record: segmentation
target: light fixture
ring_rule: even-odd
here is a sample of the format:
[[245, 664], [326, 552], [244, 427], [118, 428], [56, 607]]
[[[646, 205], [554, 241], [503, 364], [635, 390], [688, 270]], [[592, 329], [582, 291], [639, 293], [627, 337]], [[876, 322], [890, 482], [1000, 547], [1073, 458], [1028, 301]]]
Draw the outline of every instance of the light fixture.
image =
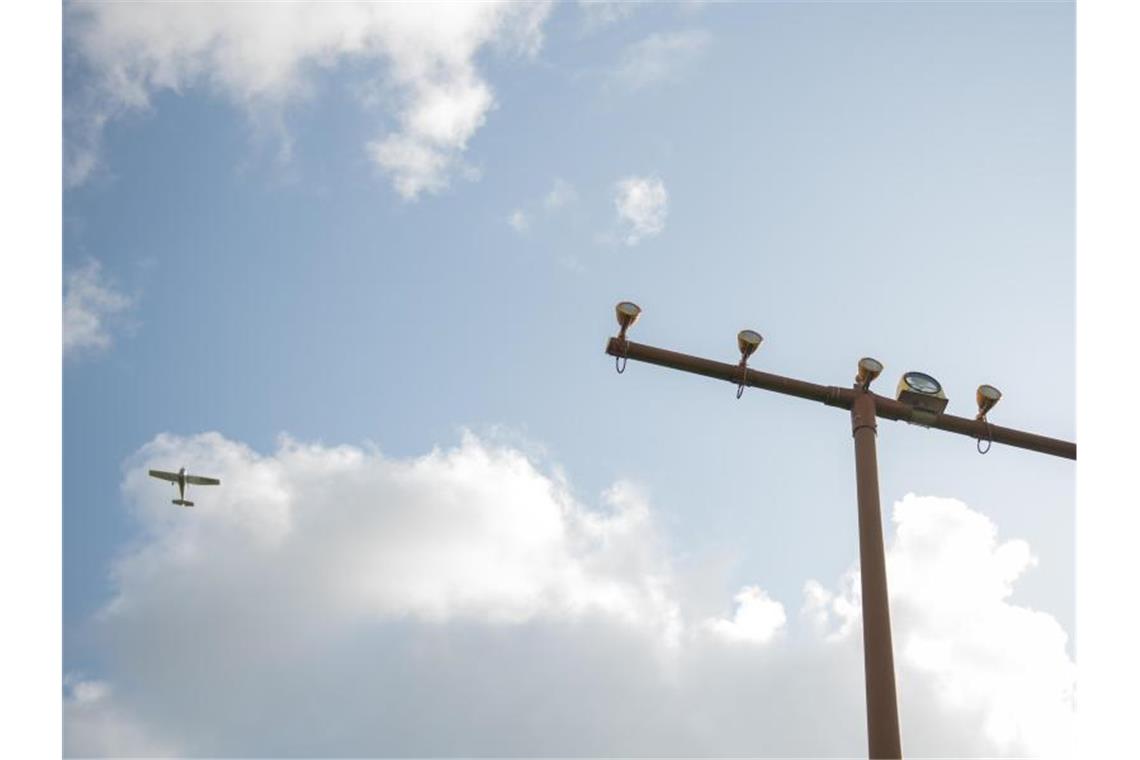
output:
[[910, 421], [917, 424], [929, 426], [948, 404], [948, 400], [939, 381], [925, 373], [912, 371], [904, 373], [897, 386], [896, 399], [911, 406], [912, 414]]
[[616, 305], [615, 310], [618, 323], [620, 327], [620, 331], [618, 336], [619, 340], [625, 340], [626, 332], [637, 320], [642, 310], [639, 306], [634, 303], [627, 301], [622, 301]]
[[744, 364], [747, 360], [761, 345], [763, 338], [759, 333], [753, 330], [746, 329], [740, 331], [737, 337], [738, 347], [742, 356], [741, 363]]
[[872, 382], [880, 375], [883, 369], [883, 364], [874, 358], [868, 357], [864, 357], [858, 361], [858, 371], [855, 382], [866, 391]]
[[737, 399], [741, 398], [745, 385], [747, 360], [761, 345], [763, 338], [758, 332], [748, 329], [740, 331], [737, 336], [737, 340], [738, 348], [741, 354], [741, 359], [739, 364], [740, 372], [740, 377], [736, 395]]
[[979, 412], [976, 419], [980, 420], [984, 420], [989, 410], [993, 408], [1002, 397], [1000, 390], [993, 386], [987, 384], [983, 384], [978, 386], [976, 393], [976, 400]]

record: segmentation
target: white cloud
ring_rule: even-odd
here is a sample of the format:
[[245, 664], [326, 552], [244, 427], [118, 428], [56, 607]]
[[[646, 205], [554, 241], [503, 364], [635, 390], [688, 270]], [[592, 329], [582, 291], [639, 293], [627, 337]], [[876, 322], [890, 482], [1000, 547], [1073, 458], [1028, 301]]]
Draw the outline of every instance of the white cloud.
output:
[[[162, 435], [142, 450], [123, 487], [156, 540], [153, 550], [123, 561], [116, 569], [121, 591], [112, 606], [116, 615], [160, 599], [148, 597], [158, 569], [170, 562], [194, 565], [196, 575], [227, 582], [231, 594], [252, 593], [273, 574], [273, 585], [302, 578], [316, 598], [306, 600], [327, 619], [408, 617], [439, 622], [464, 618], [501, 623], [519, 623], [541, 615], [574, 616], [594, 609], [633, 622], [660, 625], [663, 636], [675, 615], [659, 585], [667, 581], [657, 573], [647, 505], [632, 488], [619, 484], [605, 494], [606, 513], [589, 512], [572, 500], [564, 485], [546, 477], [517, 451], [487, 447], [469, 434], [458, 449], [400, 462], [354, 447], [325, 448], [284, 439], [275, 457], [261, 458], [244, 446], [211, 434], [187, 440]], [[177, 468], [185, 461], [195, 470], [219, 475], [226, 487], [203, 490], [192, 514], [171, 509], [162, 483], [146, 476], [146, 468]], [[257, 546], [260, 554], [219, 558], [208, 550], [246, 544]]]
[[[820, 627], [788, 632], [783, 607], [757, 585], [741, 590], [732, 619], [712, 619], [686, 611], [675, 567], [657, 530], [645, 495], [625, 482], [613, 486], [593, 509], [576, 500], [566, 479], [512, 448], [467, 435], [459, 446], [404, 460], [359, 447], [304, 444], [285, 438], [270, 456], [213, 433], [188, 438], [160, 435], [128, 461], [122, 490], [142, 528], [139, 540], [119, 556], [112, 577], [116, 595], [91, 624], [92, 640], [106, 669], [92, 688], [73, 688], [66, 712], [69, 754], [102, 753], [102, 747], [151, 746], [185, 755], [726, 755], [854, 755], [863, 750], [862, 669], [858, 631], [838, 636], [834, 610], [851, 591], [818, 589], [807, 611]], [[908, 571], [918, 580], [893, 586], [904, 738], [909, 754], [951, 756], [1041, 752], [1041, 722], [1069, 720], [1072, 705], [1048, 689], [1072, 683], [1058, 665], [1068, 663], [1050, 618], [1012, 606], [1002, 594], [1023, 567], [1017, 551], [986, 544], [985, 519], [966, 509], [924, 512], [905, 501], [896, 512], [898, 535], [890, 552], [892, 577]], [[197, 490], [194, 509], [175, 508], [165, 484], [145, 476], [146, 468], [183, 466], [222, 478], [222, 487]], [[970, 589], [987, 592], [972, 601], [962, 588], [945, 601], [922, 586], [967, 573], [963, 561], [979, 565]], [[938, 534], [963, 547], [931, 552], [921, 536]], [[949, 606], [971, 623], [939, 628]], [[1019, 676], [1040, 688], [1040, 695], [1012, 688]], [[130, 736], [132, 743], [107, 744], [107, 735]], [[1023, 623], [1005, 632], [1007, 613]], [[1006, 649], [1016, 634], [1021, 650]]]
[[64, 681], [68, 691], [63, 702], [64, 756], [133, 757], [170, 757], [178, 754], [172, 747], [156, 740], [115, 702], [113, 691], [109, 684], [99, 681], [77, 680], [70, 677]]
[[616, 186], [615, 203], [619, 219], [626, 227], [625, 240], [628, 245], [635, 245], [645, 237], [657, 235], [664, 229], [668, 203], [667, 193], [664, 184], [660, 179], [652, 177], [629, 177], [619, 181]]
[[706, 627], [714, 633], [730, 641], [739, 641], [763, 644], [767, 644], [786, 623], [786, 615], [782, 604], [771, 599], [764, 590], [756, 586], [747, 586], [734, 597], [738, 605], [733, 619], [714, 619], [706, 621]]
[[546, 195], [543, 200], [544, 207], [549, 210], [555, 210], [563, 207], [573, 202], [577, 199], [577, 193], [574, 187], [568, 182], [560, 178], [556, 178], [552, 188]]
[[518, 233], [525, 233], [529, 228], [529, 221], [527, 215], [520, 209], [516, 209], [508, 216], [507, 223]]
[[85, 265], [66, 273], [63, 306], [63, 348], [65, 356], [74, 356], [84, 353], [106, 350], [113, 342], [111, 326], [115, 319], [131, 306], [132, 300], [120, 292], [103, 276], [101, 266], [97, 260], [91, 259]]
[[542, 43], [542, 25], [550, 10], [549, 3], [499, 3], [426, 4], [422, 3], [86, 3], [69, 6], [67, 25], [69, 46], [92, 74], [89, 87], [71, 95], [66, 109], [68, 181], [81, 184], [98, 165], [98, 145], [107, 122], [127, 112], [148, 109], [154, 93], [205, 87], [235, 102], [256, 121], [279, 125], [285, 107], [305, 98], [312, 89], [311, 74], [349, 60], [376, 63], [396, 125], [368, 143], [365, 151], [390, 178], [396, 190], [407, 199], [445, 188], [454, 172], [463, 173], [462, 153], [495, 104], [492, 88], [476, 71], [475, 56], [485, 46], [528, 56], [536, 53]]
[[[976, 712], [979, 731], [994, 754], [1069, 757], [1072, 743], [1075, 667], [1066, 650], [1067, 635], [1051, 615], [1009, 603], [1014, 581], [1037, 562], [1025, 542], [1017, 539], [998, 544], [996, 525], [958, 500], [909, 494], [893, 508], [897, 536], [887, 555], [896, 664], [902, 677], [924, 682], [946, 710]], [[806, 590], [809, 611], [818, 621], [831, 625], [831, 640], [848, 638], [860, 628], [859, 576], [855, 569], [843, 579], [843, 590], [833, 595], [814, 582]]]
[[612, 74], [613, 81], [628, 89], [637, 89], [675, 80], [683, 70], [692, 65], [708, 45], [712, 35], [702, 30], [687, 30], [673, 33], [656, 33], [628, 46], [623, 52], [620, 60]]
[[640, 4], [629, 0], [578, 0], [578, 7], [583, 17], [583, 21], [586, 31], [590, 32], [599, 30], [619, 22], [627, 18], [637, 10]]
[[555, 178], [552, 187], [540, 200], [534, 199], [523, 205], [531, 211], [524, 211], [523, 207], [517, 208], [508, 216], [508, 223], [519, 234], [529, 231], [533, 219], [544, 214], [548, 217], [563, 208], [575, 202], [578, 197], [575, 187], [570, 183], [560, 178]]

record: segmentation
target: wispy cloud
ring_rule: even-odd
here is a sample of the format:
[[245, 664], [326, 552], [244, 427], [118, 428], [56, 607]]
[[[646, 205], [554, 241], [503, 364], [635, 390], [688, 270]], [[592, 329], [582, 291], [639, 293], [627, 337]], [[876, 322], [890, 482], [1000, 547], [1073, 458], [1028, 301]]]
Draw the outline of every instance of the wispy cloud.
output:
[[531, 227], [532, 222], [537, 217], [548, 217], [578, 200], [578, 194], [574, 186], [562, 178], [555, 178], [551, 189], [540, 199], [533, 199], [515, 210], [508, 216], [508, 224], [518, 233], [526, 233]]
[[529, 228], [529, 220], [525, 212], [520, 209], [515, 209], [507, 218], [508, 223], [514, 231], [521, 234], [526, 232]]
[[634, 2], [633, 0], [578, 0], [578, 7], [582, 15], [583, 24], [587, 32], [591, 32], [606, 28], [629, 17], [645, 3]]
[[543, 199], [543, 204], [546, 209], [553, 210], [561, 208], [573, 202], [577, 199], [577, 193], [574, 187], [568, 182], [560, 178], [556, 178], [553, 186]]
[[661, 179], [654, 177], [640, 177], [632, 176], [619, 181], [616, 186], [614, 201], [619, 221], [625, 228], [624, 237], [627, 244], [631, 246], [638, 244], [644, 238], [657, 235], [664, 229], [668, 208], [668, 198], [665, 186]]
[[98, 166], [101, 135], [109, 122], [127, 112], [149, 109], [154, 93], [201, 87], [230, 99], [257, 123], [278, 125], [286, 155], [290, 145], [282, 117], [287, 107], [304, 99], [313, 89], [312, 71], [350, 61], [370, 61], [389, 96], [395, 128], [385, 129], [365, 146], [366, 153], [390, 179], [398, 194], [407, 199], [444, 189], [455, 174], [464, 174], [463, 154], [471, 137], [482, 127], [495, 103], [493, 90], [476, 69], [475, 57], [484, 47], [532, 56], [542, 44], [542, 26], [551, 8], [549, 3], [488, 2], [447, 5], [408, 3], [84, 3], [68, 6], [68, 43], [90, 74], [86, 87], [69, 98], [65, 165], [69, 184], [83, 183]]
[[639, 89], [675, 80], [698, 59], [710, 42], [712, 36], [705, 30], [688, 30], [677, 32], [653, 34], [625, 48], [612, 74], [612, 81], [625, 89]]
[[63, 306], [63, 347], [65, 358], [107, 350], [113, 343], [112, 327], [117, 318], [132, 306], [132, 299], [120, 292], [103, 276], [101, 264], [92, 258], [85, 265], [66, 273]]
[[157, 742], [137, 718], [118, 704], [110, 684], [95, 680], [85, 680], [70, 676], [65, 681], [66, 692], [63, 704], [64, 744], [64, 756], [113, 757], [172, 757], [178, 754], [171, 744]]

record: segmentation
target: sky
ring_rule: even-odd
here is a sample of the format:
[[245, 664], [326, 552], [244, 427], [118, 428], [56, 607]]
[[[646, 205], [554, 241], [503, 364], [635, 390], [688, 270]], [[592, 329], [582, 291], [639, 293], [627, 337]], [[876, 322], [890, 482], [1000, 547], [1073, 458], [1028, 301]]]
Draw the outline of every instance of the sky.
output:
[[[875, 388], [886, 395], [909, 368], [939, 377], [955, 414], [971, 416], [979, 382], [1002, 388], [993, 422], [1074, 440], [1074, 17], [1071, 3], [628, 5], [599, 3], [507, 6], [69, 5], [64, 12], [64, 748], [69, 755], [859, 754], [865, 750], [853, 466], [849, 422], [836, 410], [770, 394], [634, 363], [619, 377], [603, 350], [619, 299], [644, 307], [633, 340], [735, 362], [734, 332], [748, 326], [766, 337], [751, 366], [827, 384], [847, 384], [864, 354], [887, 365]], [[968, 438], [882, 421], [877, 442], [905, 752], [925, 756], [1063, 755], [1072, 724], [1074, 625], [1073, 463], [996, 445], [983, 457]], [[194, 510], [175, 509], [170, 487], [144, 473], [181, 467], [222, 478], [220, 489], [193, 489]]]

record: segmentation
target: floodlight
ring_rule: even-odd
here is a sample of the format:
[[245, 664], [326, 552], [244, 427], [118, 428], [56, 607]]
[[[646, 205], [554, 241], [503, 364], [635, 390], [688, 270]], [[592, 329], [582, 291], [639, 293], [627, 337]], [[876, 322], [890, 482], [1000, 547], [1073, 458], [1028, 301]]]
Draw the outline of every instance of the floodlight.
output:
[[742, 358], [740, 363], [744, 364], [747, 360], [760, 346], [763, 340], [762, 336], [757, 331], [746, 329], [739, 332], [737, 337], [738, 345]]
[[912, 371], [904, 373], [897, 386], [896, 395], [897, 400], [910, 405], [913, 409], [910, 421], [917, 424], [929, 426], [938, 415], [942, 413], [948, 402], [941, 385], [936, 379], [925, 373]]
[[638, 305], [628, 301], [623, 301], [616, 305], [615, 310], [618, 323], [620, 327], [619, 339], [624, 340], [628, 328], [636, 322], [642, 310]]
[[924, 373], [911, 371], [904, 374], [900, 381], [899, 390], [902, 391], [907, 390], [924, 395], [932, 396], [943, 395], [941, 384], [931, 376]]
[[758, 332], [748, 329], [740, 331], [737, 336], [738, 348], [741, 354], [741, 359], [739, 363], [740, 376], [736, 396], [738, 400], [743, 394], [747, 369], [746, 368], [748, 358], [759, 348], [763, 340], [762, 336]]
[[993, 386], [987, 384], [983, 384], [978, 386], [976, 393], [976, 400], [979, 412], [978, 411], [977, 419], [981, 420], [985, 418], [989, 410], [993, 408], [1002, 396], [1000, 390]]
[[869, 387], [871, 383], [880, 375], [883, 369], [882, 363], [875, 359], [870, 357], [864, 357], [858, 361], [858, 372], [855, 381], [865, 390]]

